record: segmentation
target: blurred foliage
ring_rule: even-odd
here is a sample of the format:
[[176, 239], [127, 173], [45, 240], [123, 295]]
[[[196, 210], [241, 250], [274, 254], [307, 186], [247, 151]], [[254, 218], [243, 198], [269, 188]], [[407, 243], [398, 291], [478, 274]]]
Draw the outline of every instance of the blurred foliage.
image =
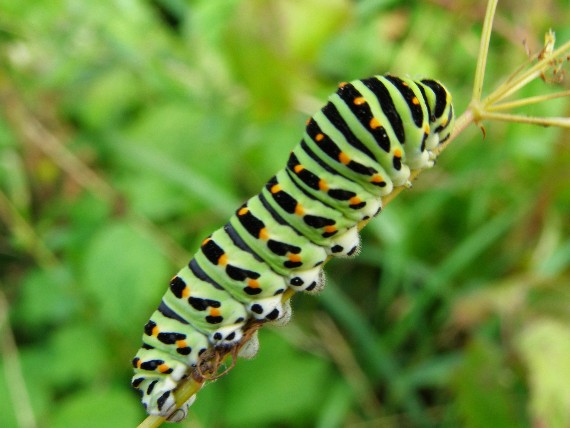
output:
[[[300, 137], [305, 117], [316, 111], [338, 82], [385, 72], [439, 78], [451, 89], [459, 113], [469, 102], [484, 7], [483, 1], [311, 0], [129, 0], [97, 2], [0, 0], [0, 304], [1, 349], [0, 376], [0, 427], [133, 427], [145, 417], [136, 393], [130, 389], [130, 361], [140, 343], [143, 324], [158, 303], [169, 278], [209, 232], [222, 225], [232, 211], [278, 169]], [[287, 327], [262, 330], [260, 355], [253, 361], [241, 361], [229, 375], [201, 391], [186, 427], [482, 427], [570, 427], [570, 288], [570, 149], [567, 132], [525, 125], [485, 123], [486, 138], [473, 126], [448, 149], [437, 164], [363, 231], [363, 252], [356, 260], [330, 262], [327, 288], [320, 297], [296, 296], [294, 319]], [[488, 63], [487, 89], [528, 59], [525, 50], [539, 50], [544, 32], [553, 27], [562, 42], [570, 39], [570, 10], [565, 0], [501, 1]], [[570, 106], [565, 98], [532, 108], [531, 115], [568, 116]], [[527, 89], [527, 97], [552, 90], [539, 81]]]

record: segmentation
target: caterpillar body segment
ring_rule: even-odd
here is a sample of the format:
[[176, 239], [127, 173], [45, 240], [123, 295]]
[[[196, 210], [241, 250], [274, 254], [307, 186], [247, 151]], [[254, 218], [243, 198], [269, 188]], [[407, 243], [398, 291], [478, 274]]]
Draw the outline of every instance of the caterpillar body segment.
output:
[[320, 111], [308, 120], [301, 142], [293, 149], [285, 166], [270, 179], [259, 193], [240, 206], [227, 223], [204, 240], [199, 250], [190, 261], [173, 279], [159, 306], [144, 328], [143, 345], [133, 360], [134, 374], [132, 384], [142, 395], [142, 401], [149, 414], [170, 417], [171, 422], [183, 419], [193, 398], [177, 410], [173, 394], [180, 381], [202, 362], [208, 350], [233, 347], [242, 340], [251, 339], [238, 351], [242, 357], [253, 357], [259, 346], [256, 332], [245, 331], [246, 325], [264, 322], [283, 324], [289, 320], [291, 312], [289, 301], [282, 297], [288, 289], [313, 293], [324, 287], [323, 265], [330, 256], [347, 257], [357, 255], [359, 248], [358, 226], [382, 212], [381, 198], [390, 194], [395, 187], [409, 185], [411, 171], [433, 167], [436, 158], [435, 149], [449, 138], [453, 128], [454, 116], [450, 93], [439, 82], [429, 79], [415, 80], [385, 74], [342, 84]]
[[267, 183], [262, 193], [270, 202], [271, 208], [297, 232], [325, 249], [331, 247], [334, 241], [330, 239], [354, 226], [354, 221], [347, 218], [339, 211], [300, 191], [298, 187], [285, 170], [282, 170]]
[[325, 205], [335, 208], [351, 221], [359, 221], [373, 217], [377, 214], [381, 206], [381, 201], [377, 194], [370, 193], [354, 182], [343, 178], [339, 178], [339, 175], [319, 167], [314, 160], [307, 156], [302, 152], [298, 158], [294, 152], [290, 156], [287, 168], [287, 172], [298, 187]]
[[[226, 291], [236, 300], [245, 305], [248, 312], [252, 317], [261, 320], [274, 320], [280, 317], [283, 313], [281, 294], [286, 290], [287, 286], [285, 278], [270, 269], [268, 265], [257, 259], [251, 252], [235, 246], [231, 239], [224, 229], [220, 229], [204, 241], [199, 252], [195, 255], [195, 259], [202, 268], [205, 274], [218, 283], [223, 283]], [[232, 249], [228, 253], [225, 249]]]
[[288, 226], [282, 218], [274, 217], [275, 213], [267, 209], [262, 195], [257, 195], [252, 198], [236, 212], [226, 227], [231, 228], [240, 235], [242, 242], [261, 260], [268, 264], [274, 271], [287, 278], [287, 284], [296, 287], [297, 291], [311, 290], [315, 285], [308, 278], [315, 276], [309, 274], [314, 268], [323, 264], [328, 256], [326, 249], [310, 242], [303, 236]]

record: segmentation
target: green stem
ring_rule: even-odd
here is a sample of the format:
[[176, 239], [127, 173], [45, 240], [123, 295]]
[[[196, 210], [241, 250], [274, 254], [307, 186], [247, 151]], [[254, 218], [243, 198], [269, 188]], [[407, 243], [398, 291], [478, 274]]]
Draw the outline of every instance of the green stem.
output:
[[11, 398], [16, 419], [20, 428], [36, 428], [37, 424], [24, 378], [17, 346], [8, 319], [8, 304], [3, 293], [0, 290], [0, 347], [3, 357], [4, 372], [8, 389], [8, 394]]
[[481, 98], [485, 72], [489, 46], [491, 35], [493, 21], [498, 0], [488, 0], [483, 26], [479, 52], [474, 81], [472, 99], [473, 101], [478, 102]]
[[495, 104], [499, 101], [511, 95], [526, 85], [531, 81], [540, 76], [543, 71], [551, 65], [553, 61], [562, 56], [570, 50], [570, 42], [567, 42], [548, 56], [543, 58], [519, 76], [510, 81], [501, 85], [481, 102], [483, 106], [487, 107]]
[[542, 102], [564, 97], [570, 96], [570, 90], [559, 92], [553, 94], [541, 95], [530, 97], [524, 98], [517, 100], [495, 104], [486, 108], [487, 112], [495, 111], [506, 110], [529, 105], [536, 104]]
[[480, 118], [484, 120], [493, 120], [500, 121], [521, 123], [538, 125], [549, 126], [555, 126], [570, 129], [570, 118], [566, 117], [547, 117], [549, 118], [533, 117], [503, 113], [487, 112], [480, 112]]

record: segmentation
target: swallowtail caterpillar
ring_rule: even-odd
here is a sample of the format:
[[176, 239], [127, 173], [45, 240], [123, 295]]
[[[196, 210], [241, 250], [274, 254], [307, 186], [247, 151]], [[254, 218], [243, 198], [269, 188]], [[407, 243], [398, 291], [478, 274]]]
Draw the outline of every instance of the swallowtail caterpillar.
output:
[[347, 257], [355, 255], [359, 248], [358, 227], [380, 213], [383, 198], [400, 186], [410, 186], [410, 171], [433, 167], [436, 156], [434, 150], [449, 138], [453, 128], [454, 114], [450, 94], [441, 83], [431, 79], [415, 80], [385, 74], [341, 84], [324, 107], [308, 120], [302, 140], [292, 151], [286, 165], [269, 180], [260, 192], [242, 205], [225, 225], [208, 236], [192, 259], [174, 277], [158, 308], [144, 327], [143, 344], [133, 361], [135, 373], [131, 384], [142, 393], [142, 401], [149, 414], [168, 417], [172, 422], [183, 419], [192, 400], [177, 410], [173, 392], [181, 380], [200, 363], [201, 355], [213, 348], [231, 348], [243, 339], [245, 325], [252, 321], [285, 323], [290, 317], [289, 300], [282, 297], [287, 290], [317, 292], [324, 286], [323, 266], [328, 257]]

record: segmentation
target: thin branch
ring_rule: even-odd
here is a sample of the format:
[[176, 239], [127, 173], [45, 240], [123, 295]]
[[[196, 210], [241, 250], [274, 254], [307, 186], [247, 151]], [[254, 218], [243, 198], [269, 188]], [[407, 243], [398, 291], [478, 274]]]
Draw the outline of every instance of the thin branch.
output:
[[340, 331], [331, 318], [327, 316], [315, 317], [315, 327], [322, 339], [323, 344], [349, 385], [353, 392], [355, 397], [368, 420], [376, 419], [380, 417], [381, 404], [376, 398], [370, 381], [363, 370], [359, 365], [351, 348]]
[[47, 246], [34, 229], [19, 212], [4, 193], [0, 190], [0, 219], [4, 221], [8, 228], [15, 236], [17, 240], [25, 244], [25, 248], [34, 258], [39, 265], [47, 269], [60, 264], [53, 252]]
[[542, 58], [527, 70], [521, 73], [521, 75], [501, 85], [481, 102], [482, 105], [487, 106], [493, 105], [511, 95], [541, 75], [544, 70], [549, 68], [554, 60], [561, 57], [564, 57], [567, 52], [570, 52], [570, 41], [564, 44], [550, 55]]
[[534, 96], [520, 99], [512, 101], [499, 103], [489, 106], [486, 109], [487, 112], [494, 111], [498, 111], [511, 109], [529, 105], [536, 104], [554, 99], [570, 96], [570, 90], [550, 94]]
[[9, 394], [19, 428], [36, 428], [37, 424], [24, 378], [17, 346], [9, 323], [8, 314], [8, 304], [3, 293], [0, 290], [0, 349], [3, 356], [4, 368], [4, 373]]
[[518, 123], [539, 125], [546, 126], [553, 126], [570, 129], [570, 118], [566, 117], [544, 117], [546, 118], [503, 113], [485, 112], [480, 112], [480, 118], [486, 120], [492, 120], [508, 122], [514, 122]]
[[498, 0], [488, 0], [483, 26], [480, 45], [480, 46], [473, 87], [472, 101], [477, 102], [481, 99], [481, 97], [484, 79], [489, 46], [491, 35], [493, 21]]

